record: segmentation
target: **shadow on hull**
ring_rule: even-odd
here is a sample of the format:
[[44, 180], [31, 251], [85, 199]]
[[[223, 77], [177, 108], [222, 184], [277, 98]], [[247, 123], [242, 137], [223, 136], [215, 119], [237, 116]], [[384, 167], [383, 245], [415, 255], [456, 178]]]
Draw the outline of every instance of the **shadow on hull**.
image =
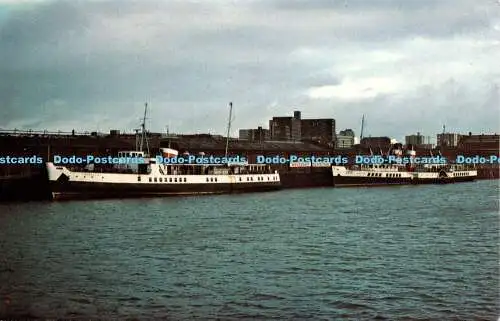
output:
[[365, 187], [388, 186], [414, 185], [439, 184], [449, 184], [467, 182], [471, 182], [475, 181], [475, 177], [457, 177], [453, 178], [445, 177], [429, 179], [394, 178], [390, 179], [379, 177], [344, 177], [333, 177], [333, 183], [334, 187], [357, 187], [361, 186]]
[[128, 184], [94, 183], [68, 182], [63, 183], [57, 182], [53, 182], [51, 186], [51, 200], [77, 200], [100, 199], [115, 199], [138, 198], [168, 197], [181, 196], [215, 195], [220, 194], [235, 194], [248, 193], [267, 192], [281, 190], [282, 186], [279, 182], [275, 182], [240, 184], [142, 184]]

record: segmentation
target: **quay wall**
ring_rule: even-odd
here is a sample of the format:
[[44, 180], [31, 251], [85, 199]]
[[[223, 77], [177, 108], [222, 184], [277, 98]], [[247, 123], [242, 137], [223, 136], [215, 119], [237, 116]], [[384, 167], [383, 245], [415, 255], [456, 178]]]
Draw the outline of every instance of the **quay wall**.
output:
[[[0, 156], [19, 156], [30, 157], [35, 155], [41, 157], [44, 162], [51, 159], [54, 155], [70, 156], [74, 155], [83, 157], [90, 154], [97, 156], [117, 155], [119, 151], [136, 150], [136, 135], [73, 135], [63, 134], [59, 135], [23, 134], [7, 134], [0, 132]], [[228, 146], [229, 156], [246, 156], [250, 163], [254, 163], [257, 155], [290, 157], [290, 155], [305, 156], [346, 156], [352, 159], [357, 155], [370, 155], [370, 149], [357, 146], [347, 149], [340, 149], [334, 150], [328, 147], [306, 142], [250, 142], [231, 139]], [[45, 164], [37, 165], [0, 165], [0, 195], [0, 199], [43, 199], [47, 193]], [[192, 154], [205, 153], [205, 155], [225, 156], [226, 139], [207, 135], [196, 135], [165, 138], [158, 134], [152, 134], [148, 144], [152, 155], [157, 155], [161, 147], [169, 147]], [[332, 180], [330, 168], [291, 169], [280, 164], [274, 167], [280, 172], [284, 188], [331, 186]], [[492, 144], [486, 145], [482, 143], [461, 148], [444, 148], [440, 151], [443, 156], [453, 160], [457, 155], [472, 156], [481, 156], [500, 155], [499, 149], [492, 149]], [[479, 165], [478, 170], [478, 179], [499, 179], [500, 165]], [[417, 155], [424, 156], [437, 155], [435, 151], [416, 149]], [[388, 149], [371, 150], [375, 154], [388, 154]]]

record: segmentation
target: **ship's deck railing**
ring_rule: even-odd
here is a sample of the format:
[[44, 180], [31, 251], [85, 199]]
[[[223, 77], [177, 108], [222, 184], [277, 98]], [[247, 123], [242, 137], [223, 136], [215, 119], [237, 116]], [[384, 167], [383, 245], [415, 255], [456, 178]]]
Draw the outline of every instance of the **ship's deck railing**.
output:
[[[0, 129], [0, 136], [89, 136], [93, 133], [88, 131], [83, 132], [69, 131], [61, 131], [35, 130], [9, 129], [11, 130], [5, 129]], [[95, 135], [100, 136], [104, 136], [109, 134], [107, 134], [94, 132]]]

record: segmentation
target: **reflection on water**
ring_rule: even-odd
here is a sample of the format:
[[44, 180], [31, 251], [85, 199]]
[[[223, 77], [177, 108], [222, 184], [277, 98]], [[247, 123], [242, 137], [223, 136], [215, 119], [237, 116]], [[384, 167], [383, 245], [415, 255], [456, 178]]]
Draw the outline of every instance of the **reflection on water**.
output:
[[370, 319], [450, 318], [495, 320], [498, 315], [498, 243], [498, 181], [482, 181], [473, 183], [438, 186], [410, 186], [375, 188], [288, 190], [272, 193], [199, 197], [54, 203], [0, 204], [0, 316], [9, 317], [77, 318], [204, 319], [330, 319], [347, 318]]

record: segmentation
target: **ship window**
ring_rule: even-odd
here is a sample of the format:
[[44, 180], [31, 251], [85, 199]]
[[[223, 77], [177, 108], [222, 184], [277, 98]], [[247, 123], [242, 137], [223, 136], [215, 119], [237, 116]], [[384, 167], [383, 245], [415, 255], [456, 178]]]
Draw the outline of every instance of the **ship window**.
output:
[[160, 183], [164, 182], [163, 181], [163, 178], [160, 177]]
[[150, 182], [152, 182], [152, 178], [150, 176], [149, 181]]
[[239, 181], [242, 181], [242, 178], [240, 176]]
[[172, 182], [172, 178], [170, 176], [169, 180], [170, 184]]
[[261, 181], [265, 180], [263, 179], [265, 178], [261, 177]]
[[138, 177], [138, 181], [140, 182], [141, 181], [141, 177], [139, 175]]
[[157, 182], [157, 178], [155, 176], [154, 181], [155, 182]]
[[174, 182], [177, 182], [177, 178], [174, 178]]
[[206, 181], [207, 182], [209, 182], [209, 178], [207, 176]]
[[249, 181], [249, 177], [247, 177], [247, 181]]
[[217, 178], [215, 178], [214, 181], [217, 182]]
[[184, 182], [187, 182], [187, 178], [184, 178]]
[[213, 178], [210, 178], [210, 181], [213, 182]]

